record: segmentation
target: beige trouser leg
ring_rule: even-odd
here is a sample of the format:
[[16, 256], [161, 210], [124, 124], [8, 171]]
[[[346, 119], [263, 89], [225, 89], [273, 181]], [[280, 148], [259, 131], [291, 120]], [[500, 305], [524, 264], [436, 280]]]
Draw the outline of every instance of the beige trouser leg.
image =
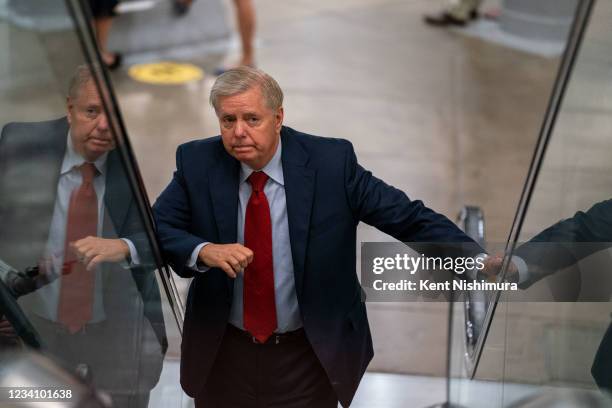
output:
[[454, 17], [461, 20], [468, 20], [472, 11], [474, 11], [478, 9], [483, 0], [453, 0], [449, 6], [447, 12]]

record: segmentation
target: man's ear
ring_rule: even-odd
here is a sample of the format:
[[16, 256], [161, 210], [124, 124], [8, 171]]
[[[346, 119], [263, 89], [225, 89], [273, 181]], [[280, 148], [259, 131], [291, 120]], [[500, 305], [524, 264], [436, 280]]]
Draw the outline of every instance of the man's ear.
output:
[[279, 107], [275, 114], [275, 128], [277, 132], [280, 132], [283, 123], [284, 115], [284, 111], [283, 106]]
[[70, 96], [69, 95], [66, 99], [66, 117], [69, 124], [70, 126], [72, 122], [72, 116], [71, 118], [73, 108], [73, 104], [72, 100]]

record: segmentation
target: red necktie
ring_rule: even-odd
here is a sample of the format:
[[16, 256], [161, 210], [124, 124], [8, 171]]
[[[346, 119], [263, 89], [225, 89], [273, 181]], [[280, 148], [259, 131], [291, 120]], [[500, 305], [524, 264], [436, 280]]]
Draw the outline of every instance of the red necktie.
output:
[[58, 308], [58, 320], [66, 326], [71, 334], [80, 330], [92, 317], [93, 290], [94, 284], [94, 273], [86, 270], [84, 265], [76, 259], [74, 252], [70, 247], [70, 243], [86, 237], [97, 235], [98, 212], [97, 196], [93, 184], [96, 168], [92, 163], [85, 163], [79, 167], [82, 175], [82, 183], [79, 188], [72, 191], [68, 210], [64, 255], [64, 265], [68, 265], [62, 278], [60, 296]]
[[244, 307], [243, 312], [245, 329], [253, 335], [259, 342], [264, 343], [271, 335], [277, 327], [277, 322], [275, 300], [272, 249], [272, 232], [270, 210], [264, 189], [268, 176], [263, 172], [253, 172], [248, 179], [252, 187], [252, 192], [246, 210], [244, 235], [245, 239], [245, 246], [253, 251], [254, 255], [253, 259], [244, 272], [244, 288], [243, 293]]

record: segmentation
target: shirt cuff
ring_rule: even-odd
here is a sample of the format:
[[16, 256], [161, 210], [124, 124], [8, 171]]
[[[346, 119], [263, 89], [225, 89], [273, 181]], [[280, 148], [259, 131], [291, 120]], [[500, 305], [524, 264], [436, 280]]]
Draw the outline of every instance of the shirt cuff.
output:
[[125, 260], [127, 261], [128, 266], [136, 266], [140, 265], [140, 261], [138, 253], [132, 241], [126, 238], [121, 238], [121, 240], [125, 242], [128, 245], [129, 249], [129, 259]]
[[209, 242], [205, 242], [198, 245], [193, 251], [191, 256], [188, 261], [187, 266], [188, 267], [198, 272], [204, 272], [209, 271], [210, 267], [205, 265], [204, 263], [199, 260], [199, 253], [203, 247], [209, 244]]
[[530, 276], [526, 262], [520, 257], [514, 255], [511, 257], [511, 261], [513, 262], [517, 269], [518, 273], [518, 283], [521, 284], [525, 282], [529, 279], [529, 274]]

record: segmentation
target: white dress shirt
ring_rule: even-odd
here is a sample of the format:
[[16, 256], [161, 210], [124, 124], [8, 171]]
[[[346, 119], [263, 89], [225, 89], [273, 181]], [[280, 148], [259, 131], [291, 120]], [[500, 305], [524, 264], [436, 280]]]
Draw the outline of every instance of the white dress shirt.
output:
[[[32, 306], [34, 312], [38, 315], [49, 320], [57, 321], [57, 316], [61, 284], [61, 274], [64, 256], [67, 216], [71, 193], [75, 189], [80, 187], [82, 183], [82, 175], [79, 168], [86, 160], [75, 151], [69, 133], [67, 139], [67, 146], [60, 172], [55, 203], [44, 258], [48, 271], [53, 277], [58, 276], [53, 282], [42, 287], [30, 295], [37, 297]], [[108, 154], [106, 153], [99, 158], [93, 163], [97, 170], [98, 174], [94, 179], [93, 185], [96, 192], [98, 203], [98, 213], [97, 236], [102, 236], [103, 221], [105, 213], [104, 202], [104, 197], [106, 186], [106, 162]], [[95, 284], [92, 317], [89, 323], [96, 323], [105, 319], [103, 300], [103, 288], [100, 270], [99, 266], [95, 271]], [[133, 266], [139, 264], [138, 254], [132, 242], [127, 239], [123, 239], [129, 247]]]

